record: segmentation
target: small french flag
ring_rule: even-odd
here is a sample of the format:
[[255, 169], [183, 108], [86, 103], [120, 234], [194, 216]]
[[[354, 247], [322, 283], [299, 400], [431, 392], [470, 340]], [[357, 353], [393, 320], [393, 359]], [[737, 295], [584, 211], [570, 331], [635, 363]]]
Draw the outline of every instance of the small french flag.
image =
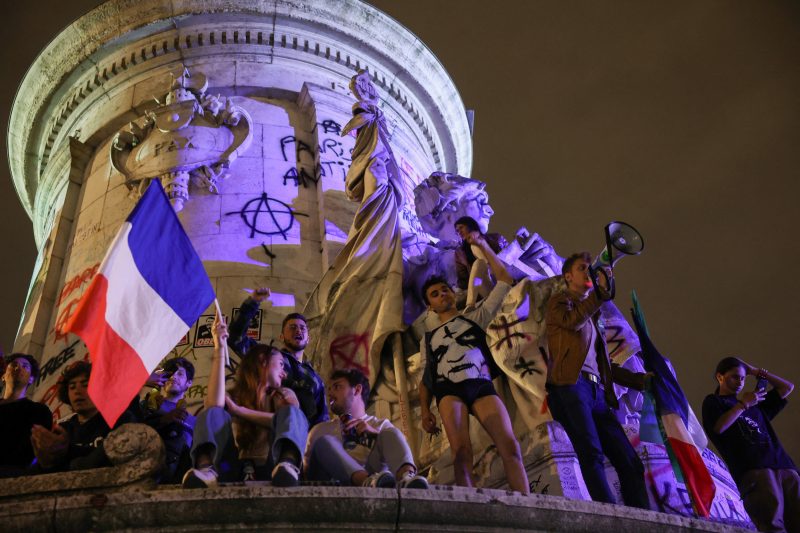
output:
[[213, 301], [215, 294], [202, 263], [183, 229], [158, 180], [153, 181], [119, 231], [99, 269], [77, 306], [76, 311], [64, 329], [78, 335], [86, 344], [93, 364], [88, 389], [89, 395], [108, 425], [112, 427], [144, 384], [150, 374]]

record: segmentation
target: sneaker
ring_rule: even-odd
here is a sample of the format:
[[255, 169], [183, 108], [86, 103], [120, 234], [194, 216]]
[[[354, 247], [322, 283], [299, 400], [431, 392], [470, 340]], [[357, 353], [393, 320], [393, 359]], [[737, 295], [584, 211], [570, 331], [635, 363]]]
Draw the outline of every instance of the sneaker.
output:
[[182, 483], [182, 488], [208, 488], [217, 486], [218, 475], [213, 466], [209, 466], [201, 468], [193, 468], [187, 471], [183, 478]]
[[284, 461], [277, 464], [271, 473], [272, 481], [272, 485], [278, 487], [290, 487], [299, 486], [300, 469], [292, 463], [286, 461]]
[[255, 471], [255, 467], [252, 461], [246, 460], [243, 467], [243, 481], [247, 482], [248, 481], [256, 481]]
[[394, 476], [389, 471], [384, 471], [373, 474], [366, 478], [362, 485], [362, 486], [376, 488], [395, 488], [397, 484]]
[[399, 481], [398, 484], [398, 488], [405, 489], [429, 489], [429, 484], [427, 478], [416, 474], [412, 471], [407, 471]]

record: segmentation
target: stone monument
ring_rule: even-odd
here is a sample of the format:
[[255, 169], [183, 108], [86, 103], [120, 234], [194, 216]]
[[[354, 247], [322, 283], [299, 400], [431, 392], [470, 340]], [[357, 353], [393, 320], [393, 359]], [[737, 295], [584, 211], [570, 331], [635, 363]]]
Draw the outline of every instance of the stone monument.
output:
[[[34, 354], [42, 363], [33, 398], [49, 405], [57, 419], [69, 412], [57, 399], [56, 380], [68, 362], [88, 358], [84, 344], [63, 330], [119, 227], [150, 180], [161, 180], [214, 286], [224, 313], [231, 319], [250, 290], [265, 285], [273, 290], [269, 301], [249, 325], [246, 335], [266, 343], [278, 336], [281, 320], [287, 313], [302, 310], [353, 234], [354, 218], [372, 189], [353, 190], [347, 173], [362, 154], [375, 154], [358, 146], [358, 123], [345, 135], [353, 101], [349, 81], [360, 72], [354, 92], [364, 110], [380, 117], [380, 141], [392, 156], [382, 159], [395, 203], [404, 295], [400, 319], [420, 326], [420, 302], [414, 300], [422, 276], [434, 270], [449, 270], [455, 245], [452, 224], [455, 212], [474, 215], [484, 231], [492, 214], [482, 182], [470, 179], [472, 150], [470, 126], [459, 93], [439, 61], [419, 39], [387, 15], [358, 0], [203, 1], [109, 0], [64, 29], [35, 60], [17, 92], [9, 125], [9, 159], [16, 190], [32, 221], [39, 252], [14, 349]], [[567, 438], [547, 414], [543, 391], [546, 362], [541, 352], [542, 305], [559, 284], [560, 259], [546, 242], [522, 228], [503, 255], [518, 271], [518, 283], [489, 333], [498, 363], [507, 375], [499, 387], [510, 404], [535, 491], [585, 500], [586, 492]], [[19, 517], [16, 528], [40, 527], [60, 517], [69, 529], [164, 526], [152, 521], [156, 506], [170, 501], [170, 519], [183, 525], [227, 523], [224, 510], [272, 497], [263, 487], [237, 487], [211, 495], [215, 501], [196, 514], [195, 495], [168, 490], [123, 498], [101, 494], [96, 482], [83, 494], [71, 494], [80, 476], [68, 474], [45, 490], [37, 480], [24, 491], [28, 507], [20, 511], [13, 492], [0, 493], [0, 515]], [[609, 530], [628, 515], [657, 524], [664, 515], [621, 509], [619, 513], [555, 499], [521, 501], [501, 493], [432, 492], [427, 498], [441, 503], [440, 511], [420, 499], [419, 510], [401, 515], [399, 499], [375, 497], [375, 505], [364, 505], [362, 492], [318, 493], [311, 489], [294, 496], [301, 504], [336, 496], [358, 502], [368, 521], [421, 524], [432, 516], [498, 501], [511, 510], [504, 527], [520, 528], [537, 508], [554, 528], [569, 529], [563, 510], [570, 510], [590, 521], [595, 511]], [[414, 401], [421, 363], [414, 356], [413, 330], [377, 346], [365, 331], [340, 332], [314, 354], [335, 368], [356, 361], [377, 361], [368, 371], [375, 382], [375, 412], [406, 425], [414, 424]], [[195, 384], [187, 395], [190, 411], [200, 410], [212, 353], [210, 307], [167, 357], [186, 357], [196, 365]], [[142, 464], [126, 465], [146, 430], [118, 435], [115, 467], [97, 475], [122, 476], [106, 488], [147, 488], [140, 474], [152, 471], [162, 450], [149, 450]], [[435, 480], [447, 481], [448, 454], [441, 441], [424, 442], [422, 437], [412, 444]], [[476, 468], [487, 487], [500, 486], [498, 463], [491, 448], [477, 446]], [[668, 516], [665, 523], [716, 530], [714, 524]], [[469, 518], [477, 528], [494, 529], [501, 515]], [[335, 508], [322, 506], [323, 519], [336, 524]], [[635, 352], [632, 346], [619, 345], [620, 362]], [[234, 356], [227, 371], [231, 376], [238, 362]], [[290, 512], [301, 525], [310, 519]]]

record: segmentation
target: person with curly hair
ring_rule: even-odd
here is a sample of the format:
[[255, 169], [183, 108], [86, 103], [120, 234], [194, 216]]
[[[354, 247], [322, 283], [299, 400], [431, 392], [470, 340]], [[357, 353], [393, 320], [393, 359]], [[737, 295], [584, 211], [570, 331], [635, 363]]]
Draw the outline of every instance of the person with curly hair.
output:
[[[102, 442], [111, 430], [88, 394], [88, 387], [92, 366], [88, 361], [78, 361], [70, 365], [63, 371], [58, 383], [58, 399], [71, 407], [73, 414], [59, 421], [51, 430], [44, 426], [34, 425], [32, 431], [32, 441], [39, 469], [46, 471], [78, 470], [110, 466], [110, 462], [104, 452]], [[129, 408], [119, 418], [114, 428], [126, 423], [138, 421], [134, 408]]]
[[178, 483], [191, 465], [189, 452], [191, 448], [196, 417], [188, 412], [185, 394], [193, 382], [195, 371], [194, 365], [182, 356], [165, 361], [162, 370], [153, 374], [147, 384], [158, 386], [158, 389], [149, 391], [141, 404], [143, 415], [143, 422], [157, 431], [164, 442], [166, 454], [166, 466], [160, 477], [160, 483]]

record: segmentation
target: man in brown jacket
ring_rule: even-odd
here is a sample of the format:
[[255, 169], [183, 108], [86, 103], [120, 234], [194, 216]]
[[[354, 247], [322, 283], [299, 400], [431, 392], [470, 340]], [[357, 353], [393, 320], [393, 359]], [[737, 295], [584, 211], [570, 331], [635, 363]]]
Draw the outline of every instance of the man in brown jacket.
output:
[[612, 382], [643, 390], [645, 374], [633, 373], [610, 362], [599, 321], [601, 306], [606, 295], [607, 281], [603, 275], [599, 276], [599, 288], [595, 291], [589, 275], [591, 256], [584, 252], [571, 255], [563, 264], [562, 270], [567, 286], [567, 291], [552, 296], [548, 303], [545, 319], [549, 352], [547, 385], [548, 403], [553, 418], [563, 426], [575, 449], [586, 485], [593, 500], [608, 503], [617, 503], [605, 476], [604, 455], [608, 457], [618, 474], [625, 505], [647, 509], [649, 505], [643, 474], [643, 465], [610, 408], [618, 406]]

